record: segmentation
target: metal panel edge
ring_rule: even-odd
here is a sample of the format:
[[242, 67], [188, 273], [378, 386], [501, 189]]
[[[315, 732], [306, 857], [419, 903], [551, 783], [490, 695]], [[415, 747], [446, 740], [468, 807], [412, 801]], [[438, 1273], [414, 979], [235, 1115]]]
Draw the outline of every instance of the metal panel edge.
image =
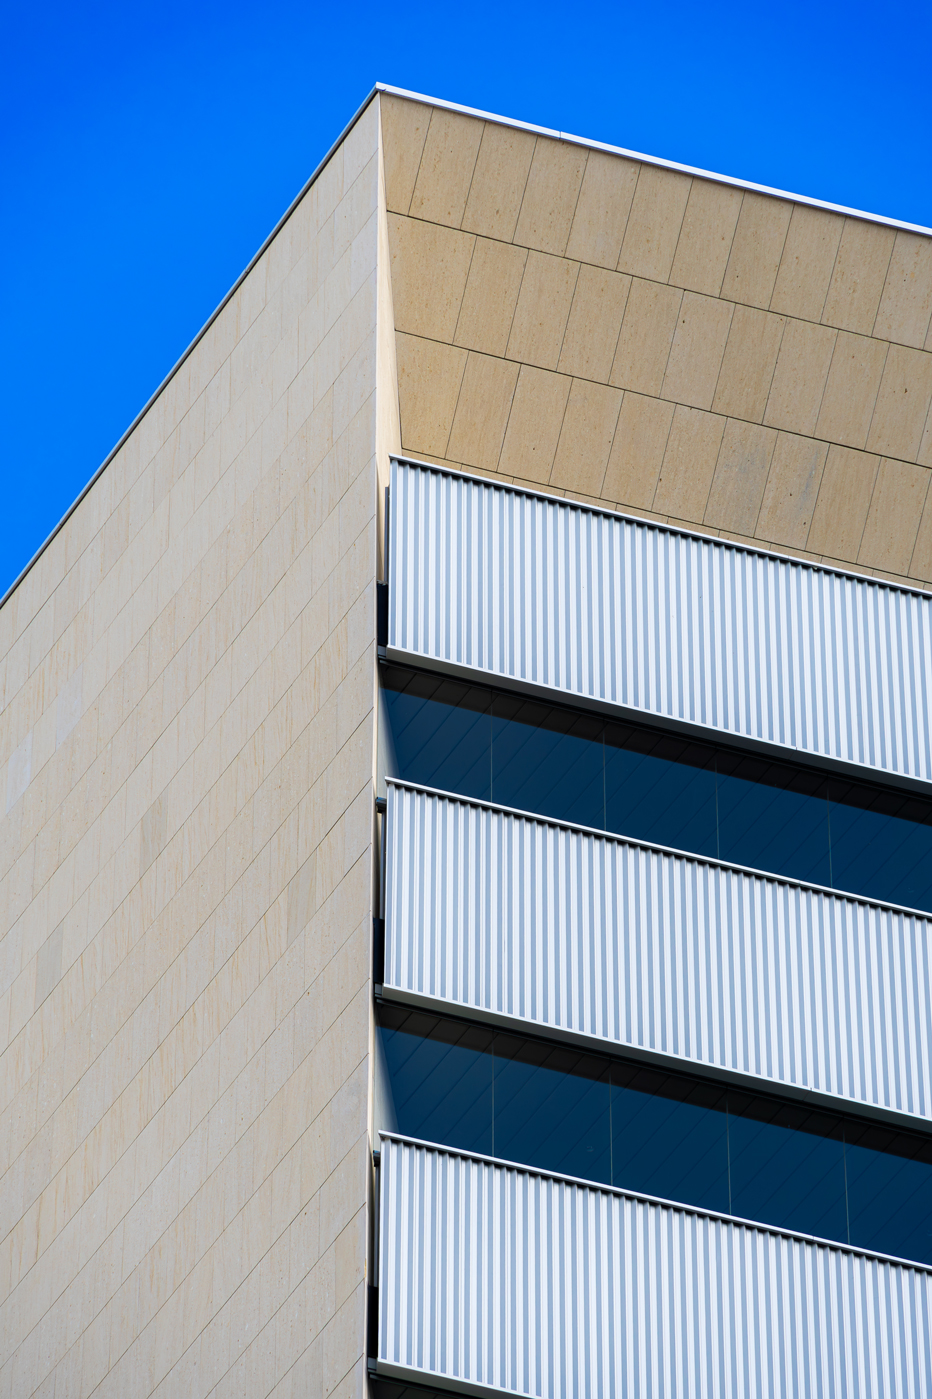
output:
[[377, 1358], [375, 1364], [375, 1375], [381, 1379], [408, 1382], [423, 1391], [435, 1390], [465, 1396], [469, 1399], [521, 1399], [528, 1399], [519, 1391], [506, 1389], [463, 1381], [441, 1373], [422, 1370]]

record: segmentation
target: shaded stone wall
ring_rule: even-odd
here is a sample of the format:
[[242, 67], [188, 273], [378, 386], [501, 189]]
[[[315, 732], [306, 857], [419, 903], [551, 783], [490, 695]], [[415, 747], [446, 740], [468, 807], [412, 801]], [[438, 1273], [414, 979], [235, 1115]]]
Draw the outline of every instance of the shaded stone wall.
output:
[[5, 798], [0, 833], [0, 1395], [358, 1394], [362, 1392], [370, 1166], [368, 1143], [375, 643], [379, 102], [372, 103], [246, 279], [0, 613], [0, 752]]

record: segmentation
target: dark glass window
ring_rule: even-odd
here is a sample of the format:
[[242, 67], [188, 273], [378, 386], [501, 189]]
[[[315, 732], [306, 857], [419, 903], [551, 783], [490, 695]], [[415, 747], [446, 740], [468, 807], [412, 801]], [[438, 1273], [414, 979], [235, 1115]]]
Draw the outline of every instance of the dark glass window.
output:
[[842, 1118], [816, 1113], [789, 1104], [729, 1091], [727, 1095], [731, 1200], [731, 1213], [827, 1238], [848, 1241], [847, 1227], [843, 1127]]
[[932, 1157], [927, 1140], [871, 1124], [848, 1123], [846, 1130], [846, 1169], [850, 1241], [861, 1246], [923, 1261], [932, 1260]]
[[400, 1019], [390, 1011], [383, 1019], [382, 1039], [391, 1088], [395, 1117], [401, 1132], [424, 1140], [482, 1154], [493, 1154], [493, 1061], [490, 1054], [491, 1036], [486, 1030], [417, 1013], [407, 1013]]
[[388, 775], [758, 869], [932, 912], [932, 801], [670, 734], [645, 725], [623, 724], [406, 668], [382, 667], [383, 696], [394, 752]]
[[728, 1137], [725, 1093], [718, 1087], [661, 1073], [655, 1070], [616, 1063], [612, 1064], [612, 1093], [611, 1110], [613, 1183], [634, 1190], [727, 1213], [730, 1206], [728, 1171]]
[[526, 810], [589, 826], [604, 827], [604, 783], [601, 722], [591, 717], [506, 695], [494, 694], [491, 707], [492, 793], [507, 793], [507, 799], [496, 795], [492, 799]]
[[744, 865], [826, 885], [832, 884], [830, 835], [829, 784], [822, 775], [811, 769], [798, 769], [749, 756], [720, 751], [716, 752], [718, 837], [719, 848], [730, 852], [726, 857]]
[[397, 770], [393, 775], [479, 799], [491, 800], [491, 692], [479, 687], [467, 686], [420, 672], [385, 668], [385, 699]]
[[926, 1263], [932, 1263], [932, 1137], [902, 1133], [855, 1119], [650, 1068], [384, 1004], [380, 1010], [380, 1029], [397, 1128], [404, 1135], [721, 1212]]
[[604, 746], [606, 793], [605, 829], [632, 834], [637, 830], [639, 838], [712, 857], [718, 856], [715, 752], [677, 739], [671, 740], [647, 729], [639, 732], [609, 724]]
[[605, 1059], [497, 1033], [491, 1042], [494, 1066], [494, 1120], [495, 1156], [525, 1164], [529, 1159], [544, 1169], [611, 1184], [610, 1095], [609, 1066]]

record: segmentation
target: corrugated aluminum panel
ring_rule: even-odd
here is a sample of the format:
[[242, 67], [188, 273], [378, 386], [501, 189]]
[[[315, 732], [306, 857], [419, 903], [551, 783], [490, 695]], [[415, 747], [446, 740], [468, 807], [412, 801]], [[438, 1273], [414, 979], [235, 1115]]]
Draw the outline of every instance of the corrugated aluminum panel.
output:
[[932, 779], [932, 597], [564, 503], [446, 472], [394, 462], [390, 519], [390, 649], [397, 652], [696, 725], [924, 782]]
[[596, 1396], [688, 1396], [701, 1399], [796, 1399], [820, 1396], [925, 1399], [932, 1393], [932, 1275], [922, 1269], [677, 1207], [383, 1136], [381, 1154], [378, 1370], [446, 1383], [474, 1392], [498, 1392], [551, 1399], [592, 1399]]
[[386, 877], [386, 993], [436, 999], [469, 1012], [521, 1018], [531, 1025], [754, 1076], [932, 1119], [932, 928], [929, 919], [616, 837], [604, 836], [390, 781], [388, 789]]

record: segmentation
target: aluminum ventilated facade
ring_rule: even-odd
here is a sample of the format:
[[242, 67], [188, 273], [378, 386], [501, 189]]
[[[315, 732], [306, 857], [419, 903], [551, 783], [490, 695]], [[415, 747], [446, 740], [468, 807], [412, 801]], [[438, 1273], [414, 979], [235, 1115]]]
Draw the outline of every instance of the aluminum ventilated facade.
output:
[[538, 1029], [591, 1036], [613, 1045], [648, 1050], [932, 1119], [932, 925], [922, 917], [710, 862], [401, 784], [388, 783], [386, 873], [386, 995], [429, 997], [463, 1010], [524, 1019]]
[[[809, 1090], [859, 1107], [932, 1119], [932, 960], [929, 918], [704, 859], [389, 780], [386, 834], [386, 996], [623, 1050], [670, 1056], [712, 1072], [756, 1078], [773, 1090]], [[382, 1140], [379, 1231], [379, 1370], [472, 1393], [544, 1396], [927, 1396], [932, 1394], [932, 1270], [696, 1210], [389, 1136]], [[920, 785], [932, 782], [932, 597], [414, 464], [392, 466], [389, 553], [389, 655], [513, 688], [706, 729]]]
[[605, 1189], [599, 1189], [385, 1136], [381, 1146], [378, 1369], [387, 1374], [451, 1381], [468, 1389], [561, 1399], [591, 1399], [595, 1396], [694, 1396], [698, 1399], [795, 1399], [799, 1396], [859, 1396], [924, 1399], [932, 1392], [932, 1275], [921, 1269]]
[[389, 637], [390, 651], [556, 690], [576, 697], [698, 725], [911, 779], [932, 780], [932, 597], [859, 579], [433, 469], [395, 461], [391, 471]]

